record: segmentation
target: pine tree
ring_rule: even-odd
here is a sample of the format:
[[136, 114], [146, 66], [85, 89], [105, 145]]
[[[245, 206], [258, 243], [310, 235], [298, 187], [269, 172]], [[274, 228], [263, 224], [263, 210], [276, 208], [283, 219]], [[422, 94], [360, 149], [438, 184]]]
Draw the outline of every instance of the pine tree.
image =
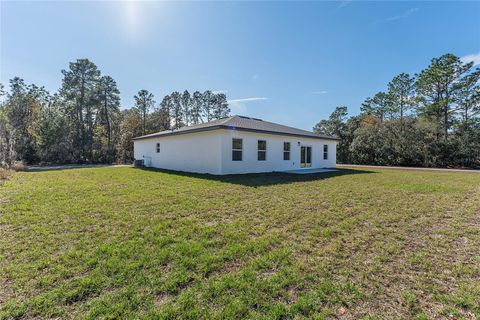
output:
[[227, 117], [230, 113], [230, 109], [228, 106], [228, 104], [226, 96], [224, 93], [218, 93], [213, 96], [213, 108], [212, 112], [214, 120], [215, 119], [219, 119]]
[[198, 91], [195, 91], [192, 96], [191, 106], [190, 113], [190, 117], [191, 121], [193, 124], [197, 124], [204, 121], [203, 120], [202, 116], [203, 98], [202, 93]]
[[432, 59], [430, 66], [424, 70], [421, 71], [417, 78], [416, 87], [417, 91], [421, 97], [422, 105], [420, 112], [427, 116], [434, 116], [437, 127], [436, 138], [439, 139], [442, 126], [444, 139], [447, 140], [449, 130], [451, 126], [453, 118], [458, 109], [458, 96], [461, 89], [461, 83], [462, 79], [470, 70], [473, 66], [473, 62], [465, 64], [456, 56], [452, 54], [446, 54], [440, 57]]
[[146, 90], [143, 89], [138, 92], [138, 94], [134, 96], [135, 102], [135, 108], [137, 108], [140, 113], [142, 120], [142, 134], [145, 135], [146, 133], [146, 129], [147, 117], [150, 110], [154, 105], [155, 103], [153, 94]]
[[104, 127], [107, 137], [107, 161], [114, 161], [114, 147], [112, 143], [113, 128], [114, 126], [113, 122], [117, 119], [120, 111], [120, 94], [115, 81], [111, 76], [102, 76], [98, 84], [97, 93], [99, 102], [98, 123]]
[[76, 130], [73, 140], [75, 153], [74, 157], [75, 161], [92, 161], [93, 146], [94, 112], [95, 104], [94, 96], [96, 92], [96, 86], [100, 76], [100, 72], [95, 64], [87, 59], [79, 59], [75, 62], [70, 62], [68, 70], [62, 70], [63, 78], [60, 94], [65, 102], [62, 104], [65, 108], [75, 126]]
[[414, 95], [415, 91], [415, 78], [411, 77], [406, 73], [401, 73], [393, 78], [388, 85], [388, 98], [389, 96], [391, 106], [394, 111], [399, 113], [401, 126], [403, 129], [404, 117], [406, 112], [410, 109], [416, 104], [416, 100]]
[[180, 101], [183, 115], [183, 121], [184, 125], [189, 125], [190, 123], [190, 118], [191, 110], [190, 112], [191, 102], [191, 96], [187, 89], [185, 90], [181, 97]]
[[373, 98], [367, 98], [362, 104], [361, 109], [361, 113], [374, 116], [378, 118], [382, 123], [385, 119], [387, 114], [392, 111], [388, 96], [385, 92], [377, 92]]
[[174, 91], [170, 96], [171, 98], [172, 106], [170, 110], [170, 116], [173, 123], [173, 129], [177, 129], [182, 127], [184, 124], [183, 120], [184, 114], [183, 116], [182, 102], [182, 98], [181, 94], [177, 91]]
[[202, 117], [204, 117], [208, 123], [210, 121], [213, 119], [213, 110], [214, 96], [213, 94], [209, 89], [202, 94]]
[[470, 128], [475, 122], [475, 117], [480, 114], [480, 69], [478, 68], [471, 73], [467, 75], [460, 81], [459, 85], [460, 87], [456, 94], [456, 99], [458, 103], [459, 109], [459, 113], [461, 117], [462, 126], [461, 126], [463, 133], [467, 132]]

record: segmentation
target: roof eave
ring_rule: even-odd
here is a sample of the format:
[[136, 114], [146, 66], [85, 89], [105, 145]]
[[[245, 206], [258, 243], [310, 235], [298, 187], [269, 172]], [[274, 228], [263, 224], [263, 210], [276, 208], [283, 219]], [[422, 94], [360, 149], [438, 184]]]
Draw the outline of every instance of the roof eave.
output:
[[336, 137], [320, 136], [304, 134], [299, 134], [273, 131], [257, 129], [247, 128], [243, 128], [235, 127], [224, 125], [218, 125], [216, 126], [188, 130], [178, 131], [173, 131], [166, 133], [161, 133], [133, 138], [133, 140], [141, 140], [153, 138], [172, 136], [176, 135], [193, 133], [206, 131], [210, 131], [219, 129], [223, 129], [235, 131], [239, 131], [254, 132], [270, 134], [291, 136], [309, 138], [324, 140], [331, 140], [340, 141], [340, 139]]
[[193, 133], [205, 131], [209, 131], [218, 129], [222, 128], [218, 125], [216, 126], [207, 127], [201, 128], [190, 129], [186, 130], [178, 131], [165, 132], [165, 131], [154, 134], [143, 136], [133, 138], [132, 140], [142, 140], [152, 138], [163, 137], [176, 135]]
[[282, 135], [300, 137], [311, 138], [315, 139], [328, 140], [341, 140], [338, 138], [334, 137], [330, 137], [317, 135], [299, 134], [283, 132], [272, 131], [266, 130], [247, 128], [241, 128], [235, 127], [233, 128], [229, 126], [221, 126], [223, 129], [232, 130], [244, 131], [251, 132], [265, 133], [267, 134]]

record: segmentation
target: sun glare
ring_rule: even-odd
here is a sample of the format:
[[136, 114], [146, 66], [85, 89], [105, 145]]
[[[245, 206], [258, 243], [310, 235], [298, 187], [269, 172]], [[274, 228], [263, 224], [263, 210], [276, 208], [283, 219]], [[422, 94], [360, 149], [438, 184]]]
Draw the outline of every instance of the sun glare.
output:
[[124, 21], [125, 28], [129, 36], [133, 36], [137, 34], [139, 30], [140, 26], [139, 25], [139, 2], [137, 1], [125, 1], [123, 4], [124, 16], [125, 20]]
[[161, 19], [165, 19], [164, 13], [163, 2], [149, 1], [128, 0], [119, 2], [120, 16], [121, 20], [120, 23], [124, 31], [124, 35], [132, 40], [142, 38], [147, 36], [150, 27], [152, 27], [152, 23], [162, 15]]

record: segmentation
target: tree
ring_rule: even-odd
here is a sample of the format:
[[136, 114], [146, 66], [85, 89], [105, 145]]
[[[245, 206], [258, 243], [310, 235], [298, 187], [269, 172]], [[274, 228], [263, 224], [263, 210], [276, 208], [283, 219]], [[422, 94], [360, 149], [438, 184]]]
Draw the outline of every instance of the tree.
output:
[[163, 119], [164, 123], [163, 124], [164, 130], [168, 130], [171, 129], [171, 111], [173, 107], [173, 103], [172, 99], [170, 95], [166, 95], [163, 99], [161, 103], [159, 108], [164, 115]]
[[181, 94], [177, 91], [173, 91], [170, 96], [171, 100], [170, 117], [173, 124], [172, 126], [174, 130], [175, 129], [181, 128], [184, 124], [183, 119], [182, 98]]
[[378, 118], [382, 123], [385, 119], [387, 114], [392, 111], [391, 106], [388, 95], [384, 92], [377, 92], [373, 98], [367, 98], [362, 104], [361, 109], [361, 113], [374, 116]]
[[191, 111], [190, 113], [191, 101], [191, 96], [187, 89], [186, 89], [182, 95], [181, 94], [180, 102], [183, 115], [183, 122], [185, 125], [189, 125], [190, 121], [190, 117]]
[[480, 119], [476, 118], [469, 122], [469, 126], [467, 130], [462, 130], [460, 135], [456, 137], [458, 141], [457, 146], [459, 150], [456, 150], [454, 160], [456, 161], [454, 165], [465, 167], [480, 167]]
[[140, 113], [142, 120], [142, 135], [146, 135], [146, 130], [147, 116], [149, 112], [149, 110], [153, 107], [155, 103], [153, 94], [148, 91], [143, 89], [139, 91], [137, 95], [134, 96], [135, 102], [135, 108], [137, 108]]
[[38, 87], [35, 85], [26, 85], [22, 79], [16, 77], [10, 81], [10, 92], [7, 96], [7, 100], [5, 105], [6, 113], [11, 130], [12, 142], [15, 141], [13, 146], [17, 160], [23, 160], [30, 164], [38, 161], [37, 155], [35, 131], [39, 124], [39, 116], [42, 109], [48, 100], [49, 94], [43, 87]]
[[48, 104], [42, 110], [40, 124], [36, 132], [38, 148], [38, 157], [45, 163], [66, 163], [75, 161], [70, 132], [75, 129], [61, 105], [61, 98], [56, 94], [48, 99]]
[[109, 76], [103, 76], [98, 83], [97, 94], [99, 102], [98, 123], [103, 126], [107, 137], [107, 146], [106, 150], [107, 154], [106, 161], [112, 161], [116, 158], [113, 153], [115, 149], [112, 143], [112, 137], [113, 121], [117, 119], [120, 111], [120, 93], [117, 87], [115, 80]]
[[389, 101], [392, 109], [399, 112], [401, 128], [403, 128], [404, 116], [407, 111], [415, 105], [416, 101], [414, 96], [415, 90], [415, 78], [406, 73], [401, 73], [393, 78], [388, 85], [388, 91]]
[[193, 94], [191, 104], [190, 114], [190, 118], [193, 124], [197, 124], [201, 122], [203, 122], [202, 114], [203, 108], [203, 97], [201, 92], [197, 91], [196, 90]]
[[[404, 123], [405, 129], [403, 134], [401, 134], [401, 126], [398, 120], [387, 121], [373, 125], [361, 127], [355, 131], [355, 135], [350, 147], [352, 162], [360, 164], [393, 165], [402, 166], [406, 165], [411, 166], [417, 166], [428, 165], [429, 156], [427, 151], [427, 147], [430, 143], [429, 136], [429, 132], [427, 128], [419, 126], [415, 120], [411, 119], [407, 119]], [[405, 141], [409, 142], [407, 145]]]
[[207, 122], [212, 120], [213, 118], [213, 112], [212, 108], [213, 100], [213, 94], [209, 89], [202, 94], [202, 117], [204, 117], [205, 118]]
[[467, 132], [474, 123], [475, 117], [480, 114], [480, 87], [479, 83], [480, 79], [480, 69], [477, 68], [474, 72], [465, 76], [464, 78], [460, 80], [459, 89], [456, 93], [456, 99], [458, 102], [459, 108], [459, 112], [461, 116], [462, 125], [461, 130], [462, 128], [463, 133]]
[[346, 106], [339, 106], [333, 111], [328, 120], [322, 120], [318, 123], [317, 123], [313, 129], [314, 132], [326, 135], [336, 136], [340, 136], [345, 126], [345, 121], [348, 114], [348, 110]]
[[95, 64], [87, 59], [79, 59], [75, 62], [70, 62], [68, 70], [62, 70], [63, 78], [60, 93], [64, 103], [62, 104], [65, 108], [76, 128], [73, 139], [75, 154], [75, 161], [92, 161], [93, 145], [94, 117], [96, 86], [100, 76], [100, 72]]
[[30, 137], [28, 134], [28, 123], [30, 122], [28, 119], [30, 112], [30, 106], [27, 100], [27, 86], [23, 79], [16, 77], [10, 80], [10, 92], [7, 96], [7, 100], [4, 107], [2, 131], [4, 131], [4, 151], [9, 154], [5, 158], [6, 165], [11, 165], [13, 161], [17, 159], [17, 154], [19, 159], [22, 159], [26, 150], [25, 146], [29, 144]]
[[133, 147], [133, 138], [137, 137], [143, 134], [144, 130], [143, 118], [141, 113], [138, 108], [134, 108], [123, 111], [121, 115], [122, 119], [120, 127], [120, 136], [117, 148], [117, 160], [122, 163], [131, 163], [134, 158]]
[[313, 131], [320, 134], [331, 136], [335, 136], [340, 138], [340, 142], [338, 146], [337, 155], [340, 162], [348, 162], [348, 149], [351, 142], [347, 131], [347, 125], [346, 120], [348, 113], [347, 106], [338, 106], [332, 113], [327, 120], [322, 120], [315, 125]]
[[163, 99], [158, 108], [156, 108], [154, 112], [150, 114], [149, 119], [149, 131], [154, 132], [162, 131], [170, 129], [170, 111], [169, 113], [170, 105], [170, 98], [167, 94]]
[[6, 94], [4, 86], [1, 82], [0, 85], [0, 106], [3, 102], [3, 99]]
[[0, 166], [10, 166], [16, 157], [15, 150], [14, 151], [15, 140], [14, 131], [9, 120], [8, 116], [8, 112], [4, 104], [0, 105]]
[[228, 104], [226, 96], [224, 93], [218, 93], [213, 95], [212, 100], [213, 104], [212, 111], [212, 118], [215, 119], [219, 119], [227, 117], [230, 113], [230, 109], [228, 106]]
[[462, 87], [462, 79], [470, 70], [473, 66], [473, 62], [465, 64], [456, 56], [452, 54], [446, 54], [440, 57], [432, 59], [430, 66], [426, 69], [421, 71], [417, 78], [416, 87], [423, 104], [421, 111], [425, 116], [433, 116], [437, 124], [437, 131], [436, 135], [438, 140], [440, 136], [441, 129], [443, 126], [443, 134], [445, 141], [448, 137], [448, 134], [454, 114], [458, 111], [458, 92]]

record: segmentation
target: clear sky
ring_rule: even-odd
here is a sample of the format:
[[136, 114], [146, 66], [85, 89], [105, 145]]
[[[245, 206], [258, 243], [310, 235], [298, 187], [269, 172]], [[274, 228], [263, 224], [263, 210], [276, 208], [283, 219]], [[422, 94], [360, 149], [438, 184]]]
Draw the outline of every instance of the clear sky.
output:
[[87, 58], [93, 61], [105, 75], [110, 75], [117, 81], [121, 94], [123, 107], [132, 107], [134, 94], [142, 88], [154, 92], [157, 104], [164, 95], [174, 90], [210, 90], [226, 92], [233, 113], [248, 115], [310, 130], [319, 119], [326, 118], [337, 105], [347, 105], [351, 114], [357, 114], [361, 103], [366, 97], [384, 89], [389, 80], [400, 72], [416, 73], [428, 65], [431, 58], [450, 52], [480, 64], [480, 2], [386, 2], [337, 1], [333, 2], [157, 2], [71, 1], [55, 2], [27, 1], [17, 2], [0, 0], [1, 19], [0, 80], [5, 86], [13, 76], [23, 77], [28, 83], [43, 85], [53, 93], [61, 86], [61, 70], [78, 58]]

